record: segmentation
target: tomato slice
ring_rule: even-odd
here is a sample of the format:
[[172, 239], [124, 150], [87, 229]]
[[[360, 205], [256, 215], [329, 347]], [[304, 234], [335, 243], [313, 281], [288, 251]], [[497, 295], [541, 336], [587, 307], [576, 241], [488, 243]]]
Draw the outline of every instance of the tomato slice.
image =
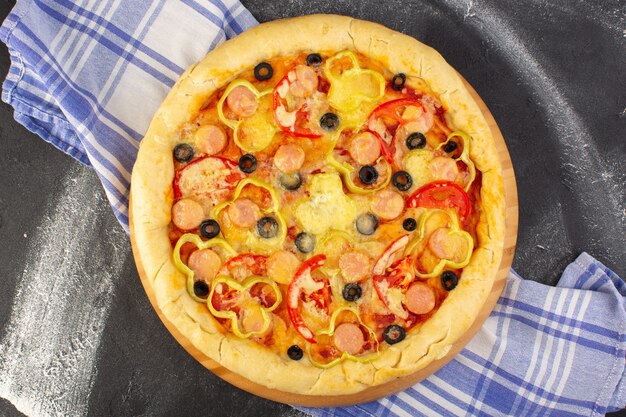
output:
[[[315, 279], [311, 276], [311, 272], [322, 266], [325, 262], [327, 256], [320, 254], [310, 258], [301, 264], [288, 287], [287, 294], [287, 308], [290, 320], [298, 333], [306, 340], [311, 343], [316, 343], [315, 336], [312, 331], [308, 328], [302, 317], [299, 306], [304, 284], [307, 283], [310, 285], [312, 280], [314, 285], [320, 288], [310, 294], [304, 294], [315, 301], [318, 307], [327, 308], [330, 301], [330, 293], [328, 285]], [[323, 296], [326, 292], [326, 297]], [[318, 296], [316, 294], [321, 292]]]
[[224, 275], [229, 276], [238, 281], [242, 281], [249, 276], [253, 275], [260, 276], [267, 276], [266, 267], [267, 256], [254, 254], [240, 254], [228, 260], [222, 267], [218, 273], [218, 275]]
[[[306, 101], [297, 109], [289, 111], [286, 98], [292, 82], [288, 80], [291, 72], [286, 75], [278, 82], [273, 91], [273, 110], [275, 121], [281, 130], [294, 136], [310, 138], [317, 138], [323, 135], [319, 132], [314, 130], [307, 126], [310, 121], [311, 116]], [[295, 118], [292, 116], [295, 111]], [[293, 117], [293, 123], [290, 122]], [[289, 118], [285, 116], [289, 114]], [[295, 73], [293, 78], [295, 80]]]
[[214, 156], [204, 156], [193, 161], [180, 170], [176, 171], [173, 182], [174, 196], [175, 200], [185, 197], [193, 196], [198, 197], [204, 197], [210, 200], [214, 205], [226, 199], [229, 193], [243, 177], [244, 175], [238, 168], [238, 163], [226, 158]]
[[392, 297], [392, 288], [398, 288], [403, 292], [413, 280], [415, 276], [414, 271], [414, 262], [411, 255], [392, 261], [393, 255], [403, 250], [409, 244], [409, 235], [403, 235], [391, 243], [379, 258], [373, 268], [373, 286], [379, 298], [388, 309], [395, 315], [406, 320], [409, 314], [400, 302], [393, 302]]
[[419, 207], [441, 209], [454, 209], [459, 217], [459, 220], [463, 223], [469, 216], [471, 212], [471, 205], [469, 196], [461, 187], [454, 183], [449, 181], [436, 181], [425, 185], [415, 191], [413, 195], [408, 199], [406, 204], [408, 208], [414, 208]]

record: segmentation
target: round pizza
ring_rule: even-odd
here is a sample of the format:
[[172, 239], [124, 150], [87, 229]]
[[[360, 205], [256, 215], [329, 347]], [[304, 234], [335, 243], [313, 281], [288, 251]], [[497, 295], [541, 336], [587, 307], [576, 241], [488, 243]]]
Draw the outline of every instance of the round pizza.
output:
[[132, 176], [131, 209], [133, 247], [146, 287], [163, 319], [196, 349], [237, 374], [263, 386], [295, 394], [334, 395], [354, 393], [415, 371], [443, 356], [473, 322], [488, 296], [501, 258], [504, 232], [504, 198], [501, 171], [492, 134], [479, 108], [458, 75], [437, 52], [413, 39], [376, 24], [341, 16], [315, 15], [262, 24], [223, 44], [183, 74], [157, 112], [140, 147]]

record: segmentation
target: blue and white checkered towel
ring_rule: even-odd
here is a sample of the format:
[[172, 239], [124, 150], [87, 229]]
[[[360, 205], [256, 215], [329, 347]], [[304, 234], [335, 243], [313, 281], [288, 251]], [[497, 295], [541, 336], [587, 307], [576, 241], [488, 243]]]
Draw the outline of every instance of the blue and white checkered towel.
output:
[[[138, 145], [156, 109], [181, 72], [218, 44], [257, 23], [237, 0], [19, 0], [0, 30], [0, 37], [9, 47], [13, 65], [3, 86], [2, 99], [14, 107], [16, 120], [58, 148], [95, 169], [101, 179], [117, 218], [127, 228], [127, 200], [130, 176]], [[480, 332], [454, 360], [426, 380], [403, 392], [378, 401], [357, 406], [331, 409], [304, 409], [315, 416], [513, 415], [599, 415], [626, 406], [625, 354], [626, 350], [626, 286], [620, 278], [587, 254], [582, 254], [566, 271], [556, 288], [524, 280], [512, 271], [498, 304]]]

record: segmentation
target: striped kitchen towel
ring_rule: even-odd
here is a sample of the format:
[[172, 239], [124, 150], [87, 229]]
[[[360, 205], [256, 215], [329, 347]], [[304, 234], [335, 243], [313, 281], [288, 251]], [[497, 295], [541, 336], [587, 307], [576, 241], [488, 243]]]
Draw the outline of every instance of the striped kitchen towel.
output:
[[[127, 203], [130, 175], [140, 140], [162, 99], [184, 69], [201, 58], [216, 45], [255, 24], [255, 18], [236, 0], [20, 0], [0, 29], [0, 37], [9, 47], [12, 63], [3, 87], [2, 99], [14, 107], [16, 120], [52, 144], [95, 170], [100, 177], [117, 218], [128, 231]], [[626, 342], [625, 286], [618, 276], [584, 253], [565, 272], [557, 288], [523, 280], [512, 271], [500, 301], [480, 332], [457, 358], [428, 379], [403, 392], [375, 402], [353, 407], [304, 410], [316, 416], [517, 415], [601, 415], [626, 404], [626, 381], [624, 377]]]

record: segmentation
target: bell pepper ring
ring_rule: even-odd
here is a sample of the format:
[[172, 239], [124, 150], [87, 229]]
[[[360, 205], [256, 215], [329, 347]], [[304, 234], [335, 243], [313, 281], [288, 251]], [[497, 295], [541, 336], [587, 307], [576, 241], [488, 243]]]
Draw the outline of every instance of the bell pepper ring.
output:
[[180, 252], [182, 246], [186, 243], [192, 243], [200, 250], [215, 247], [220, 247], [230, 257], [234, 257], [238, 254], [226, 241], [220, 238], [215, 238], [205, 241], [202, 240], [198, 235], [190, 233], [186, 233], [179, 238], [173, 250], [173, 259], [176, 268], [186, 276], [186, 285], [187, 291], [191, 298], [198, 302], [204, 303], [206, 300], [196, 296], [194, 290], [194, 272], [186, 265], [182, 262]]
[[[241, 283], [229, 277], [223, 276], [218, 276], [213, 283], [207, 302], [208, 307], [211, 313], [216, 317], [230, 320], [231, 327], [234, 334], [241, 338], [247, 338], [253, 335], [264, 333], [268, 329], [271, 322], [271, 318], [270, 313], [280, 306], [282, 299], [281, 292], [277, 284], [272, 280], [268, 278], [259, 276], [250, 276]], [[234, 311], [230, 310], [223, 310], [215, 308], [213, 301], [217, 290], [221, 284], [231, 288], [240, 293], [248, 292], [254, 285], [260, 283], [268, 285], [272, 290], [276, 298], [275, 302], [269, 307], [263, 307], [260, 303], [256, 303], [261, 312], [263, 323], [260, 329], [247, 332], [242, 331], [240, 327], [238, 314]]]
[[331, 151], [327, 156], [327, 163], [337, 171], [342, 176], [344, 184], [350, 192], [357, 194], [367, 194], [378, 191], [388, 186], [392, 178], [392, 167], [386, 159], [382, 156], [377, 160], [376, 165], [381, 164], [381, 163], [386, 165], [387, 174], [384, 180], [374, 187], [370, 188], [364, 188], [355, 184], [351, 174], [355, 171], [354, 167], [346, 162], [340, 162], [333, 156]]
[[271, 93], [271, 89], [260, 91], [252, 84], [246, 80], [238, 79], [230, 83], [219, 100], [217, 106], [218, 116], [221, 122], [233, 130], [233, 139], [237, 146], [248, 153], [254, 153], [265, 149], [271, 142], [276, 130], [274, 126], [262, 126], [260, 130], [263, 131], [261, 135], [255, 135], [255, 139], [260, 142], [252, 144], [244, 143], [240, 137], [240, 128], [246, 119], [235, 120], [229, 119], [225, 116], [223, 107], [226, 100], [231, 91], [235, 88], [242, 86], [251, 91], [255, 97], [257, 102], [264, 96]]
[[310, 343], [316, 343], [315, 336], [311, 330], [307, 327], [299, 310], [299, 303], [301, 290], [305, 281], [313, 281], [316, 292], [324, 288], [324, 284], [311, 278], [311, 272], [323, 266], [326, 259], [326, 255], [320, 254], [312, 257], [302, 263], [289, 284], [287, 292], [287, 308], [290, 319], [295, 329], [304, 339]]
[[406, 208], [413, 208], [422, 207], [432, 209], [438, 209], [442, 210], [451, 209], [455, 210], [461, 222], [464, 223], [468, 218], [471, 213], [471, 205], [469, 196], [461, 187], [454, 183], [449, 181], [434, 181], [421, 187], [410, 196], [406, 203]]
[[365, 328], [369, 335], [371, 340], [375, 341], [376, 351], [362, 356], [356, 356], [346, 352], [342, 352], [341, 356], [328, 363], [321, 363], [313, 359], [313, 356], [311, 352], [311, 344], [307, 345], [307, 352], [310, 362], [316, 367], [323, 369], [330, 368], [346, 360], [364, 363], [370, 362], [378, 357], [379, 351], [379, 343], [374, 331], [363, 322], [357, 310], [350, 307], [341, 307], [334, 311], [331, 317], [328, 329], [323, 330], [316, 332], [316, 337], [323, 335], [331, 337], [334, 335], [336, 327], [336, 321], [340, 314], [349, 311], [355, 315], [361, 328]]
[[476, 171], [475, 166], [473, 162], [470, 158], [470, 149], [471, 137], [466, 133], [462, 131], [454, 131], [448, 135], [446, 141], [437, 146], [436, 150], [440, 150], [444, 149], [447, 144], [453, 139], [457, 140], [459, 139], [461, 140], [463, 149], [460, 156], [453, 159], [462, 161], [468, 168], [469, 173], [469, 177], [466, 183], [463, 188], [467, 193], [476, 176]]
[[415, 240], [406, 247], [404, 254], [406, 256], [413, 253], [417, 246], [424, 241], [424, 239], [429, 238], [432, 233], [427, 235], [426, 229], [429, 221], [433, 216], [441, 214], [447, 216], [449, 220], [449, 229], [448, 236], [453, 236], [465, 240], [465, 244], [466, 252], [460, 261], [456, 262], [453, 260], [442, 258], [430, 272], [422, 272], [417, 268], [415, 268], [415, 276], [421, 278], [429, 278], [440, 275], [445, 268], [450, 269], [461, 269], [466, 266], [469, 262], [473, 251], [474, 243], [472, 236], [467, 232], [461, 229], [458, 218], [455, 212], [451, 210], [430, 209], [421, 215], [418, 227], [419, 232]]
[[308, 107], [305, 101], [299, 108], [293, 110], [289, 110], [287, 96], [292, 83], [291, 79], [295, 79], [295, 70], [292, 70], [281, 79], [274, 88], [272, 94], [274, 120], [281, 130], [294, 136], [309, 138], [319, 138], [323, 134], [304, 125], [310, 121], [311, 115], [308, 110]]

